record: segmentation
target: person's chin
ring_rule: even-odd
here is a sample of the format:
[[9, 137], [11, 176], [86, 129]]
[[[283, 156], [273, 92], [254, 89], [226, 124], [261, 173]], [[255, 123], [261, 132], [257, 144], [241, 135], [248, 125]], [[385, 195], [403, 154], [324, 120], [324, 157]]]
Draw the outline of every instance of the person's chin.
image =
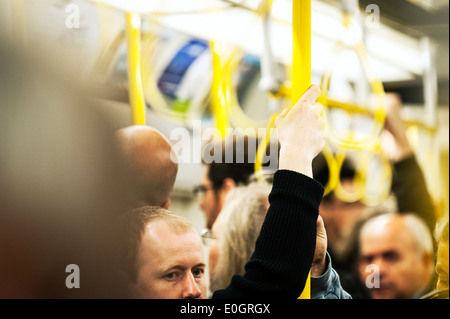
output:
[[372, 295], [374, 299], [396, 299], [394, 291], [393, 286], [389, 284], [383, 284], [385, 285], [380, 285], [380, 288], [373, 288]]

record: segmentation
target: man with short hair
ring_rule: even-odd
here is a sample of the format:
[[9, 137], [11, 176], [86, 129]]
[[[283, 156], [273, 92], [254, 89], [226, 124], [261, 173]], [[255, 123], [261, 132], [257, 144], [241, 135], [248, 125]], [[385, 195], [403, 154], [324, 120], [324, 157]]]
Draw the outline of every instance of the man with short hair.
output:
[[[205, 215], [206, 224], [206, 228], [210, 229], [222, 209], [226, 195], [232, 189], [239, 185], [244, 185], [248, 184], [249, 177], [254, 173], [254, 162], [256, 154], [257, 142], [257, 138], [246, 136], [236, 136], [234, 135], [229, 138], [214, 140], [209, 143], [204, 149], [202, 157], [205, 170], [200, 183], [194, 191], [200, 195], [199, 205]], [[211, 157], [212, 161], [208, 161]]]
[[[248, 185], [250, 178], [255, 172], [255, 163], [259, 142], [258, 137], [241, 134], [234, 134], [225, 138], [221, 138], [213, 140], [204, 147], [202, 158], [205, 170], [201, 180], [200, 185], [195, 188], [195, 192], [201, 194], [199, 205], [205, 215], [206, 223], [206, 228], [210, 230], [213, 224], [223, 207], [225, 197], [229, 191], [238, 186], [243, 186]], [[279, 147], [278, 143], [270, 143], [266, 150], [266, 153], [262, 161], [262, 166], [267, 170], [275, 171], [277, 167], [278, 153]]]
[[127, 249], [128, 253], [126, 262], [130, 293], [131, 297], [138, 298], [161, 299], [187, 299], [206, 298], [207, 288], [207, 281], [204, 275], [206, 266], [201, 241], [199, 236], [187, 219], [159, 207], [153, 206], [144, 206], [128, 212], [127, 217], [127, 222], [129, 226], [128, 243]]

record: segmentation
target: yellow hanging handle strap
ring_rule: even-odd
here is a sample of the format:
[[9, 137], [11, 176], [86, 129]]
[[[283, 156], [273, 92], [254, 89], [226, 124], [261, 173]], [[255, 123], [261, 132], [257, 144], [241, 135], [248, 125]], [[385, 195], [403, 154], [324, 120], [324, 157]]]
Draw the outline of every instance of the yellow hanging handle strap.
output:
[[[361, 150], [373, 148], [377, 141], [377, 139], [384, 126], [385, 116], [384, 94], [385, 94], [383, 85], [371, 68], [369, 60], [362, 40], [357, 31], [357, 25], [355, 25], [354, 18], [350, 12], [344, 12], [343, 17], [343, 23], [346, 29], [352, 31], [350, 34], [354, 47], [356, 53], [372, 90], [374, 94], [375, 104], [372, 111], [371, 107], [354, 105], [329, 99], [328, 95], [332, 73], [331, 69], [326, 70], [322, 76], [321, 85], [322, 94], [318, 101], [324, 105], [324, 113], [327, 124], [329, 124], [328, 108], [336, 107], [346, 111], [350, 114], [362, 114], [373, 117], [375, 123], [371, 131], [367, 136], [358, 138], [351, 132], [345, 137], [341, 137], [336, 134], [332, 128], [332, 125], [328, 125], [329, 130], [329, 138], [334, 144], [344, 148]], [[335, 45], [334, 51], [337, 57], [344, 48], [344, 43], [341, 39]]]
[[[293, 0], [293, 17], [292, 21], [293, 31], [292, 73], [292, 106], [294, 106], [297, 101], [308, 89], [311, 85], [311, 0]], [[310, 279], [311, 275], [309, 274], [303, 291], [299, 298], [300, 299], [311, 299], [310, 284]]]
[[145, 125], [145, 103], [142, 84], [141, 73], [141, 48], [140, 33], [141, 19], [139, 14], [135, 13], [128, 13], [126, 15], [126, 27], [127, 49], [128, 78], [129, 86], [129, 99], [131, 108], [132, 122], [133, 125]]

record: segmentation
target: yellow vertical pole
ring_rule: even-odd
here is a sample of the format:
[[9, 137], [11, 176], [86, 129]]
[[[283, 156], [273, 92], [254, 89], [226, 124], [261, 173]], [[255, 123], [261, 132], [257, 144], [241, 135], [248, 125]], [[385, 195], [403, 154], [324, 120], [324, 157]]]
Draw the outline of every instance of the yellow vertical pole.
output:
[[131, 108], [132, 122], [133, 125], [145, 125], [145, 105], [141, 75], [141, 43], [140, 39], [141, 23], [141, 18], [139, 14], [126, 12], [126, 27], [127, 49], [128, 80], [129, 84], [129, 99]]
[[[292, 67], [292, 105], [293, 107], [298, 100], [307, 90], [311, 85], [311, 0], [293, 0], [293, 15], [292, 24], [293, 28]], [[303, 291], [299, 298], [300, 299], [310, 299], [310, 274], [309, 274]]]
[[216, 126], [222, 138], [225, 137], [225, 130], [230, 126], [226, 112], [226, 100], [224, 95], [223, 86], [223, 69], [230, 66], [228, 64], [223, 62], [222, 60], [224, 56], [223, 49], [220, 48], [220, 44], [213, 41], [211, 41], [210, 44], [213, 60], [213, 75], [211, 95], [211, 100], [212, 112], [215, 118]]

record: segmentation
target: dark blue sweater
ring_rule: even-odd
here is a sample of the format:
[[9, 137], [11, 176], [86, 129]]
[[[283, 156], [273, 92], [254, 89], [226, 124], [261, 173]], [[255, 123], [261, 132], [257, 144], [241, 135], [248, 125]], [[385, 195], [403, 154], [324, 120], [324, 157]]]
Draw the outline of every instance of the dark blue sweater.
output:
[[306, 176], [296, 172], [285, 170], [279, 170], [274, 174], [273, 187], [269, 197], [270, 206], [256, 243], [255, 250], [245, 267], [246, 272], [243, 276], [235, 275], [227, 288], [214, 292], [212, 299], [297, 299], [300, 295], [306, 282], [314, 256], [316, 241], [317, 221], [320, 204], [324, 190], [321, 184]]

